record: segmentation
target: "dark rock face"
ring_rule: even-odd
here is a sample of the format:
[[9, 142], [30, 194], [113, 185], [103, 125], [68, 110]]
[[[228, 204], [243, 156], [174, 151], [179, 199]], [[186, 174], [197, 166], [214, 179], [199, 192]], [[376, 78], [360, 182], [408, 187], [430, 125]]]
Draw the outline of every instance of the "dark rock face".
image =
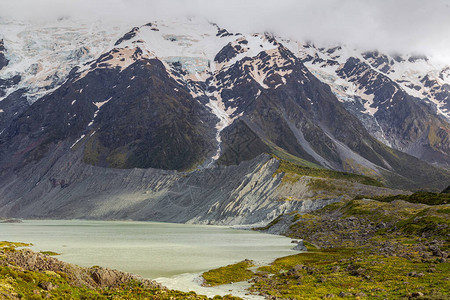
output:
[[229, 43], [215, 56], [214, 61], [221, 63], [228, 61], [235, 57], [238, 53], [238, 49], [237, 49], [230, 43]]
[[[440, 108], [443, 110], [450, 110], [450, 85], [446, 84], [441, 85], [434, 79], [432, 79], [427, 75], [421, 79], [421, 82], [424, 86], [429, 88], [429, 92], [423, 92], [424, 97], [434, 98], [438, 101], [445, 104]], [[443, 74], [449, 71], [445, 68], [440, 75], [440, 76], [443, 81]]]
[[216, 36], [221, 37], [223, 37], [232, 36], [233, 34], [229, 32], [224, 28], [219, 27], [217, 24], [213, 23], [211, 24], [214, 25], [217, 29], [217, 31]]
[[394, 63], [386, 56], [387, 55], [381, 54], [377, 51], [373, 51], [371, 52], [366, 52], [362, 54], [364, 58], [370, 62], [372, 66], [378, 69], [382, 72], [387, 74], [390, 70], [390, 66]]
[[442, 193], [450, 193], [450, 184], [447, 188], [442, 191]]
[[[128, 32], [122, 37], [118, 40], [116, 42], [114, 45], [116, 46], [120, 44], [125, 41], [132, 39], [134, 37], [135, 37], [139, 30], [139, 27], [134, 27], [133, 29]], [[150, 23], [145, 26], [152, 26], [152, 24]]]
[[[121, 73], [122, 78], [136, 78], [129, 83], [127, 88], [128, 92], [107, 103], [98, 115], [97, 132], [89, 139], [85, 152], [85, 158], [91, 163], [114, 167], [121, 167], [130, 168], [134, 167], [170, 169], [187, 169], [201, 162], [213, 148], [213, 139], [214, 131], [208, 125], [214, 124], [215, 118], [202, 106], [193, 100], [186, 88], [169, 78], [163, 66], [159, 61], [153, 60], [147, 62], [137, 62]], [[97, 160], [86, 157], [91, 151], [100, 152]], [[116, 161], [115, 156], [126, 153], [126, 161]]]
[[0, 70], [6, 66], [7, 66], [9, 62], [5, 55], [6, 51], [6, 47], [5, 49], [3, 38], [1, 41], [0, 39]]
[[0, 97], [1, 97], [5, 96], [6, 92], [6, 88], [7, 89], [15, 85], [20, 82], [22, 76], [18, 75], [13, 76], [13, 77], [5, 79], [0, 79]]
[[[421, 101], [409, 95], [400, 88], [400, 86], [387, 77], [377, 72], [364, 62], [352, 57], [338, 71], [339, 76], [366, 88], [366, 94], [374, 94], [372, 107], [377, 109], [374, 115], [375, 118], [384, 133], [384, 138], [395, 148], [424, 160], [434, 163], [448, 164], [450, 161], [450, 126], [447, 122], [443, 121], [433, 113], [432, 109]], [[424, 84], [433, 85], [424, 78]]]
[[421, 60], [428, 61], [428, 58], [424, 55], [413, 55], [408, 58], [409, 63], [410, 62], [415, 62]]
[[237, 43], [229, 43], [218, 52], [214, 59], [215, 62], [222, 63], [227, 62], [234, 58], [235, 57], [240, 53], [244, 53], [245, 51], [244, 47], [248, 44], [247, 40], [242, 38], [237, 41]]
[[20, 89], [10, 94], [4, 99], [0, 103], [0, 110], [4, 111], [0, 115], [0, 131], [8, 127], [15, 118], [15, 114], [21, 114], [29, 105], [27, 99], [27, 97], [23, 94], [27, 91], [24, 89]]
[[239, 120], [225, 129], [222, 133], [222, 137], [224, 141], [224, 151], [219, 160], [219, 162], [225, 165], [236, 165], [243, 161], [249, 160], [263, 153], [269, 153], [270, 149], [261, 139], [256, 133], [252, 131], [244, 121]]
[[[87, 136], [83, 142], [85, 163], [117, 168], [152, 167], [166, 169], [188, 169], [202, 161], [213, 148], [214, 129], [210, 125], [216, 122], [211, 113], [193, 99], [185, 88], [169, 77], [163, 65], [157, 60], [138, 60], [123, 71], [116, 68], [101, 68], [114, 53], [109, 53], [100, 58], [93, 66], [94, 70], [80, 78], [75, 74], [69, 81], [54, 92], [37, 101], [18, 116], [1, 136], [3, 156], [1, 160], [14, 156], [10, 163], [16, 167], [41, 158], [52, 145], [64, 141], [75, 141], [82, 135]], [[28, 146], [23, 145], [27, 141]]]

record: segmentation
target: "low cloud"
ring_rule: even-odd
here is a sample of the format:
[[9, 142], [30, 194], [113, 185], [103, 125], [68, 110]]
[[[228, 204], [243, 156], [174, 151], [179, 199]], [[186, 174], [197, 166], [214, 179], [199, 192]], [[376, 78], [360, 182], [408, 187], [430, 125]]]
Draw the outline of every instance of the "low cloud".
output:
[[380, 0], [372, 1], [350, 0], [191, 0], [46, 0], [0, 0], [0, 17], [4, 19], [16, 19], [34, 22], [47, 22], [63, 17], [93, 21], [100, 19], [106, 22], [128, 23], [132, 26], [142, 24], [153, 20], [178, 18], [186, 16], [197, 16], [204, 17], [232, 31], [247, 32], [258, 32], [269, 31], [281, 36], [310, 41], [320, 44], [344, 43], [353, 46], [391, 52], [423, 53], [450, 63], [450, 0]]

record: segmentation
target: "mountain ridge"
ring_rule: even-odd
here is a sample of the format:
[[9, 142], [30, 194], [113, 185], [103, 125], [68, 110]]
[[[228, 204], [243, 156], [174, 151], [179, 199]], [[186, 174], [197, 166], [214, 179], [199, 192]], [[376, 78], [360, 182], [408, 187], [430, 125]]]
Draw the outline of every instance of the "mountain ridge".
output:
[[[233, 34], [214, 24], [205, 21], [193, 20], [185, 23], [155, 22], [132, 28], [120, 36], [116, 31], [107, 34], [111, 42], [106, 51], [84, 47], [66, 52], [70, 71], [48, 75], [47, 62], [29, 60], [31, 69], [19, 64], [19, 57], [12, 55], [5, 38], [6, 59], [12, 58], [0, 72], [0, 94], [5, 94], [0, 101], [0, 172], [0, 187], [19, 186], [32, 178], [36, 185], [43, 181], [29, 173], [31, 168], [48, 182], [44, 191], [28, 186], [26, 200], [19, 200], [20, 188], [8, 193], [3, 203], [19, 201], [3, 211], [21, 214], [19, 207], [27, 205], [41, 197], [48, 200], [50, 210], [55, 187], [65, 189], [71, 172], [61, 161], [80, 169], [91, 170], [90, 165], [102, 168], [96, 176], [108, 178], [109, 174], [121, 174], [120, 169], [158, 169], [208, 173], [215, 178], [217, 170], [240, 170], [242, 176], [252, 174], [260, 167], [251, 163], [268, 154], [301, 164], [366, 175], [381, 181], [389, 188], [443, 190], [450, 180], [449, 161], [450, 127], [447, 117], [446, 82], [450, 80], [445, 70], [425, 69], [427, 77], [414, 73], [409, 83], [400, 81], [398, 64], [429, 63], [424, 57], [395, 58], [376, 52], [365, 52], [352, 56], [341, 46], [325, 49], [280, 38], [269, 34]], [[420, 82], [420, 91], [431, 96], [420, 99], [410, 92]], [[279, 203], [269, 205], [272, 214], [285, 208]], [[265, 175], [263, 185], [272, 185], [272, 170]], [[222, 201], [234, 201], [234, 186]], [[38, 80], [45, 74], [54, 78], [50, 84]], [[171, 175], [157, 177], [160, 182], [170, 181]], [[251, 197], [252, 201], [261, 201], [264, 194]], [[61, 175], [49, 176], [45, 173], [58, 171]], [[80, 190], [80, 197], [92, 196]], [[36, 87], [29, 79], [36, 76]], [[216, 198], [206, 196], [206, 203]], [[273, 186], [267, 191], [277, 194]], [[127, 216], [123, 213], [116, 212], [122, 218]], [[136, 196], [142, 201], [146, 196]]]

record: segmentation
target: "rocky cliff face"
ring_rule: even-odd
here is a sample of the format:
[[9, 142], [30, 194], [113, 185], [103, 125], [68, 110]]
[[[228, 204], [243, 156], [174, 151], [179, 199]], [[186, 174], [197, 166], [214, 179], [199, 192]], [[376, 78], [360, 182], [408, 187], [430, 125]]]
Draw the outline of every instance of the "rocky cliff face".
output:
[[[127, 219], [228, 225], [266, 223], [283, 213], [288, 213], [295, 210], [302, 211], [310, 211], [339, 200], [339, 198], [324, 200], [299, 200], [305, 196], [309, 196], [310, 192], [307, 186], [307, 181], [299, 182], [293, 186], [283, 186], [281, 181], [282, 175], [272, 176], [278, 165], [278, 161], [267, 156], [261, 156], [251, 161], [245, 162], [237, 166], [210, 168], [187, 173], [154, 169], [111, 169], [93, 166], [82, 163], [81, 150], [71, 154], [58, 157], [64, 150], [55, 147], [52, 155], [44, 157], [40, 162], [27, 171], [10, 175], [7, 184], [1, 188], [2, 197], [1, 201], [2, 215], [27, 218]], [[298, 200], [286, 201], [285, 199], [295, 194]], [[20, 192], [21, 198], [16, 197]]]
[[6, 66], [7, 66], [9, 62], [5, 55], [6, 51], [6, 48], [5, 48], [3, 39], [1, 39], [0, 42], [0, 70]]

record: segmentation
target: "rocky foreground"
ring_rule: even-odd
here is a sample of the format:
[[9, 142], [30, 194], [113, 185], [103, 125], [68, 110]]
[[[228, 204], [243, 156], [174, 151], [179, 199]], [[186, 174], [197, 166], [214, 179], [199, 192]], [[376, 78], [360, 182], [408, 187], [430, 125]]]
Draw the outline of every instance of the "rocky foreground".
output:
[[[18, 243], [0, 242], [0, 299], [207, 299], [207, 297], [190, 293], [185, 293], [168, 289], [156, 282], [128, 273], [97, 266], [86, 268], [63, 262], [49, 255], [42, 253], [36, 253], [28, 249], [16, 249], [16, 247], [29, 246], [26, 244]], [[239, 299], [231, 296], [221, 297], [219, 296], [214, 299]]]

